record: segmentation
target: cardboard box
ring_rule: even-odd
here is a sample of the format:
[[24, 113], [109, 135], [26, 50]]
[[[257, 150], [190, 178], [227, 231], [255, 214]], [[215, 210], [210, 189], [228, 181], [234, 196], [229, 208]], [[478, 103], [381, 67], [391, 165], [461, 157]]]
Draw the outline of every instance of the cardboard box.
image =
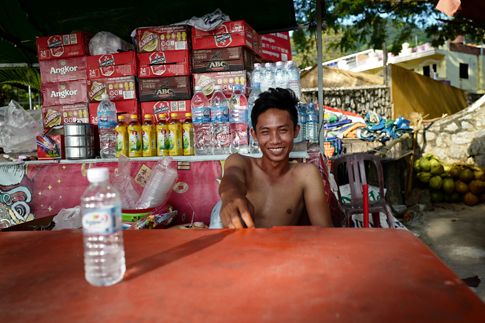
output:
[[56, 35], [41, 37], [36, 37], [36, 47], [39, 61], [52, 59], [73, 57], [89, 55], [88, 44], [88, 37], [86, 33], [82, 32], [75, 32], [70, 34]]
[[37, 156], [39, 160], [63, 159], [65, 155], [64, 152], [64, 137], [62, 129], [50, 129], [45, 131], [42, 135], [36, 136], [37, 152]]
[[53, 83], [44, 83], [41, 85], [41, 89], [43, 101], [43, 106], [49, 106], [68, 105], [78, 103], [84, 103], [88, 102], [87, 91], [87, 80], [76, 80], [74, 81], [61, 82]]
[[195, 50], [193, 51], [192, 60], [192, 72], [197, 73], [212, 72], [225, 71], [252, 70], [254, 63], [259, 60], [255, 54], [244, 47], [232, 47], [230, 48]]
[[139, 99], [141, 102], [165, 100], [190, 100], [192, 96], [191, 76], [175, 76], [173, 77], [154, 78], [144, 79], [139, 79], [139, 88], [138, 86]]
[[54, 127], [60, 126], [65, 124], [82, 123], [89, 123], [88, 107], [88, 103], [79, 103], [70, 105], [46, 106], [42, 106], [42, 118], [44, 129], [48, 129]]
[[288, 32], [280, 32], [276, 33], [262, 34], [261, 37], [261, 58], [265, 61], [270, 61], [274, 62], [279, 61], [287, 61], [292, 59], [292, 55], [290, 38]]
[[87, 57], [87, 79], [94, 79], [112, 77], [135, 76], [137, 69], [137, 60], [135, 51], [126, 51], [128, 52], [90, 56]]
[[80, 80], [86, 80], [86, 56], [80, 57], [66, 58], [47, 60], [43, 61], [39, 61], [39, 65], [42, 83], [63, 82], [67, 81]]
[[148, 52], [172, 50], [190, 50], [190, 26], [158, 26], [156, 27], [145, 27], [137, 28], [135, 32], [135, 40], [137, 48], [137, 52], [141, 53]]
[[185, 76], [191, 74], [189, 54], [189, 51], [182, 50], [178, 51], [168, 51], [145, 53], [138, 53], [138, 59], [139, 63], [138, 74], [138, 78], [153, 78], [175, 76]]
[[261, 48], [260, 43], [259, 34], [243, 20], [234, 21], [224, 22], [215, 29], [211, 31], [205, 31], [193, 28], [192, 33], [192, 46], [193, 50], [207, 49], [246, 46], [258, 54]]
[[158, 122], [158, 114], [165, 113], [169, 116], [170, 113], [177, 113], [181, 119], [184, 117], [186, 112], [191, 112], [191, 100], [181, 100], [177, 101], [163, 101], [141, 102], [141, 115], [150, 114], [153, 116], [155, 121]]
[[[137, 114], [140, 118], [139, 107], [139, 103], [134, 99], [130, 100], [117, 101], [115, 102], [117, 113], [117, 115], [124, 114]], [[97, 110], [99, 103], [97, 102], [89, 103], [89, 120], [88, 122], [92, 124], [97, 125]], [[129, 121], [129, 116], [127, 116], [127, 121]]]
[[194, 88], [199, 85], [202, 89], [202, 90], [207, 97], [210, 97], [214, 91], [214, 85], [221, 85], [224, 93], [228, 99], [232, 94], [233, 86], [237, 84], [245, 86], [245, 93], [247, 97], [249, 94], [249, 84], [250, 76], [248, 71], [244, 70], [240, 71], [219, 72], [207, 73], [193, 73], [194, 83]]
[[101, 101], [101, 97], [103, 93], [107, 93], [111, 101], [115, 101], [136, 99], [136, 95], [135, 76], [124, 76], [126, 77], [104, 78], [93, 80], [87, 80], [88, 98], [90, 102], [97, 102]]

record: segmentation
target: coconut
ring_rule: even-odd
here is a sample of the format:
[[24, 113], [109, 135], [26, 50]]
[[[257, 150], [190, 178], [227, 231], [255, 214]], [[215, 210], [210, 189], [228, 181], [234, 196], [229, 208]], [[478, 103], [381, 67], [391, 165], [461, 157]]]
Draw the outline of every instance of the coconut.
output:
[[443, 182], [441, 177], [439, 176], [434, 176], [430, 178], [429, 183], [430, 188], [437, 190], [439, 190], [442, 186]]
[[462, 198], [462, 195], [456, 191], [451, 194], [451, 198], [452, 202], [461, 202]]
[[454, 192], [455, 188], [455, 184], [454, 180], [450, 177], [447, 177], [443, 179], [443, 183], [442, 185], [443, 191], [447, 193], [451, 193]]
[[451, 168], [449, 172], [450, 176], [455, 177], [453, 178], [458, 178], [459, 175], [461, 171], [461, 167], [457, 165], [453, 165], [452, 167], [451, 165]]
[[483, 169], [477, 169], [479, 170], [475, 170], [474, 175], [475, 179], [483, 181], [485, 181], [485, 170]]
[[479, 180], [472, 180], [469, 184], [469, 189], [473, 194], [480, 195], [485, 189], [485, 182], [483, 182]]
[[465, 194], [463, 199], [464, 203], [465, 204], [469, 206], [473, 206], [479, 203], [479, 197], [474, 194], [470, 192], [469, 192]]
[[434, 159], [430, 159], [430, 170], [431, 174], [435, 175], [439, 175], [443, 173], [444, 169], [444, 168], [438, 160]]
[[414, 163], [413, 167], [415, 171], [415, 172], [419, 172], [421, 170], [420, 167], [420, 160], [418, 159], [414, 161]]
[[430, 161], [429, 160], [425, 158], [421, 158], [420, 161], [420, 169], [425, 172], [429, 172], [431, 167]]
[[455, 182], [455, 191], [462, 194], [465, 194], [469, 189], [467, 184], [459, 180]]
[[431, 202], [436, 203], [443, 202], [444, 199], [444, 195], [442, 191], [438, 191], [433, 190], [430, 194]]
[[419, 172], [417, 175], [418, 180], [423, 183], [428, 183], [431, 177], [431, 174], [428, 172]]
[[459, 179], [464, 182], [467, 183], [474, 179], [474, 174], [472, 170], [466, 167], [460, 172], [459, 177]]

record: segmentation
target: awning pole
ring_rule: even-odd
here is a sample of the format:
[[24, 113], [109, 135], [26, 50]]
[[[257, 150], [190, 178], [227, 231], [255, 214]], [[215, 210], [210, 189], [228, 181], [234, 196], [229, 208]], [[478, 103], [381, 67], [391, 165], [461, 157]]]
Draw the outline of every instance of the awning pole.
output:
[[29, 104], [29, 109], [32, 110], [32, 96], [31, 87], [29, 84], [28, 88]]
[[322, 0], [317, 0], [316, 3], [317, 8], [316, 12], [317, 26], [316, 32], [317, 40], [317, 52], [318, 92], [319, 121], [319, 131], [318, 135], [320, 147], [320, 152], [324, 155], [324, 143], [323, 138], [326, 136], [323, 130], [324, 118], [323, 91], [323, 67], [322, 36]]

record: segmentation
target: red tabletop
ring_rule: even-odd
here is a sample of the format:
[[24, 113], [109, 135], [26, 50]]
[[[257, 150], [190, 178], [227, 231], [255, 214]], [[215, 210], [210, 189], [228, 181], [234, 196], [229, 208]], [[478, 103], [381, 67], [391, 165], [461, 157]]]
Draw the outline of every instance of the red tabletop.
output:
[[79, 231], [0, 232], [0, 320], [4, 322], [80, 321], [145, 322], [317, 322], [339, 321], [346, 322], [485, 322], [485, 304], [421, 242], [410, 233], [400, 230], [366, 229], [325, 229], [313, 227], [283, 227], [271, 229], [221, 230], [145, 230], [124, 232], [127, 263], [127, 273], [123, 282], [110, 287], [93, 287], [84, 280], [83, 266], [82, 235]]

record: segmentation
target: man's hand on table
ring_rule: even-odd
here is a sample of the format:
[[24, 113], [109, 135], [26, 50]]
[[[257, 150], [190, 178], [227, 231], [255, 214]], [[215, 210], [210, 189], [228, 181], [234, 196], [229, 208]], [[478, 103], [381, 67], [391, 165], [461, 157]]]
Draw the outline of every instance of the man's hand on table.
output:
[[242, 228], [254, 228], [254, 223], [253, 219], [251, 215], [254, 211], [254, 207], [248, 199], [244, 197], [238, 197], [231, 199], [227, 202], [222, 201], [222, 204], [220, 214], [221, 220], [224, 227], [229, 228], [237, 229]]

